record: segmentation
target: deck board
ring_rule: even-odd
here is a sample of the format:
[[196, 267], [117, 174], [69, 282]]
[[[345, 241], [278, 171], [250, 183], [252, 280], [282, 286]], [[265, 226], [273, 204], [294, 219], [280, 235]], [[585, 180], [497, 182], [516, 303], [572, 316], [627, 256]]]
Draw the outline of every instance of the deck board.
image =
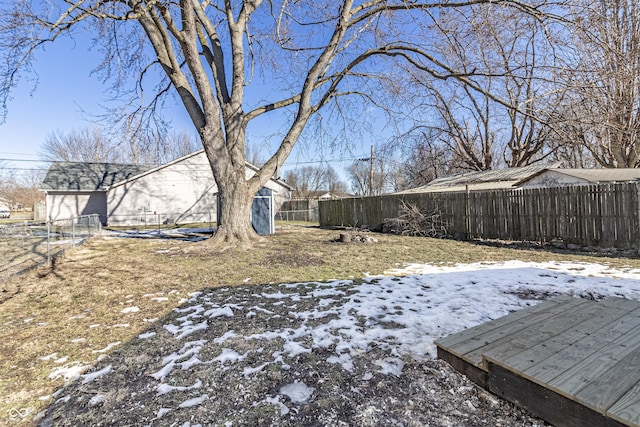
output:
[[622, 397], [618, 401], [617, 403], [610, 408], [607, 414], [611, 418], [627, 424], [636, 425], [640, 425], [640, 383], [638, 383]]
[[544, 304], [537, 304], [511, 313], [507, 316], [504, 316], [464, 330], [452, 335], [441, 338], [436, 342], [448, 347], [453, 348], [458, 344], [472, 338], [480, 336], [488, 331], [497, 329], [501, 327], [508, 326], [517, 320], [542, 311], [552, 311], [557, 306], [566, 301], [572, 301], [576, 299], [568, 296], [560, 296]]
[[[591, 383], [595, 382], [622, 361], [628, 356], [638, 352], [640, 345], [640, 328], [634, 328], [625, 334], [612, 341], [606, 346], [600, 348], [578, 363], [563, 372], [552, 380], [547, 384], [563, 394], [574, 395]], [[640, 372], [640, 365], [636, 365], [638, 372]], [[636, 363], [640, 361], [640, 359], [636, 359]]]
[[589, 384], [582, 388], [575, 395], [578, 401], [594, 408], [609, 408], [614, 404], [636, 385], [640, 382], [640, 347], [637, 348], [628, 354], [617, 363], [601, 375], [597, 376], [594, 375]]
[[[562, 351], [580, 341], [588, 338], [599, 331], [608, 330], [614, 333], [621, 329], [621, 325], [629, 325], [628, 311], [622, 309], [610, 310], [603, 310], [602, 306], [598, 313], [580, 325], [574, 325], [560, 334], [556, 335], [545, 341], [529, 348], [527, 352], [522, 352], [510, 357], [503, 358], [506, 364], [519, 371], [524, 371], [536, 364], [541, 362], [551, 357], [556, 356]], [[640, 316], [640, 310], [637, 315]]]
[[584, 338], [572, 344], [553, 356], [542, 361], [525, 370], [525, 374], [531, 378], [535, 378], [544, 383], [550, 382], [559, 375], [577, 364], [593, 353], [605, 347], [616, 345], [615, 341], [621, 336], [625, 335], [636, 328], [640, 325], [640, 311], [636, 310], [628, 315]]
[[472, 334], [457, 342], [451, 343], [444, 339], [436, 342], [451, 349], [452, 352], [463, 357], [478, 366], [482, 365], [482, 359], [481, 354], [474, 353], [476, 350], [481, 349], [489, 343], [496, 342], [502, 338], [514, 335], [527, 328], [534, 322], [539, 322], [559, 314], [572, 307], [584, 304], [582, 299], [572, 298], [566, 301], [564, 305], [554, 303], [547, 305], [540, 304], [529, 309], [516, 312], [501, 319], [511, 316], [512, 321], [490, 322], [487, 328], [478, 328], [474, 330]]
[[599, 302], [562, 296], [437, 341], [438, 354], [462, 372], [472, 372], [475, 376], [470, 378], [497, 394], [522, 406], [558, 425], [630, 426], [640, 427], [640, 302], [618, 298], [609, 298]]
[[471, 358], [485, 357], [490, 357], [497, 360], [501, 360], [515, 356], [524, 353], [528, 353], [528, 349], [536, 345], [546, 342], [558, 334], [565, 332], [569, 329], [573, 321], [583, 323], [596, 315], [601, 309], [596, 305], [589, 305], [589, 307], [582, 307], [582, 305], [574, 305], [558, 313], [543, 320], [535, 322], [513, 335], [503, 337], [469, 354]]
[[[548, 359], [556, 365], [558, 360], [562, 357], [563, 351], [568, 352], [568, 348], [583, 340], [589, 341], [588, 347], [592, 347], [594, 343], [602, 340], [601, 336], [616, 336], [629, 330], [640, 323], [640, 307], [632, 311], [622, 307], [614, 307], [610, 310], [603, 306], [596, 306], [600, 308], [599, 312], [587, 320], [582, 324], [574, 325], [565, 331], [537, 345], [532, 346], [527, 352], [519, 353], [512, 357], [505, 358], [504, 362], [511, 367], [520, 371], [524, 371], [539, 363], [543, 363]], [[633, 311], [636, 311], [637, 321], [633, 321]], [[544, 369], [548, 369], [545, 365]]]

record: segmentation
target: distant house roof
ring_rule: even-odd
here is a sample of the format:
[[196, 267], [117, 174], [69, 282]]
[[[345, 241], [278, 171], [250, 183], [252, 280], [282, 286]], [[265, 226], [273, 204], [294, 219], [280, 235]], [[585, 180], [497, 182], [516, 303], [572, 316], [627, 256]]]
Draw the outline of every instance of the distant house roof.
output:
[[133, 177], [153, 168], [153, 166], [146, 165], [103, 163], [75, 162], [53, 162], [50, 167], [43, 181], [41, 188], [43, 190], [70, 191], [94, 191], [105, 190], [110, 186]]
[[423, 186], [401, 192], [399, 194], [430, 192], [446, 192], [472, 190], [482, 190], [505, 189], [513, 188], [520, 182], [529, 178], [545, 170], [558, 167], [561, 163], [551, 164], [536, 164], [499, 170], [492, 170], [468, 172], [444, 177], [436, 179]]
[[[40, 189], [44, 190], [69, 191], [99, 191], [122, 185], [131, 180], [137, 179], [192, 157], [202, 154], [205, 150], [199, 150], [192, 153], [162, 165], [148, 165], [105, 163], [73, 162], [52, 162]], [[279, 179], [272, 180], [289, 190], [294, 189], [285, 182]], [[259, 171], [258, 167], [246, 162], [246, 167], [254, 171]]]
[[640, 169], [636, 168], [616, 168], [594, 169], [575, 169], [553, 168], [547, 168], [521, 180], [516, 184], [521, 185], [535, 177], [549, 171], [565, 175], [582, 180], [588, 183], [622, 182], [635, 181], [640, 180]]

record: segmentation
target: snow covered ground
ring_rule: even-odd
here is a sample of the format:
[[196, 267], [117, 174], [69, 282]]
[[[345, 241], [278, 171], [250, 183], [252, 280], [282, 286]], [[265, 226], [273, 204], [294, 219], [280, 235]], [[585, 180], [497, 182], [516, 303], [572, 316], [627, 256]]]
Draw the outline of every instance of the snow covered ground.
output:
[[[203, 375], [190, 375], [188, 384], [184, 382], [184, 372], [196, 373], [204, 366], [222, 371], [239, 370], [238, 375], [249, 381], [271, 367], [288, 370], [296, 357], [313, 353], [322, 355], [321, 363], [358, 375], [360, 381], [367, 381], [377, 375], [401, 377], [407, 360], [422, 361], [436, 357], [435, 340], [561, 294], [597, 299], [614, 296], [640, 301], [640, 270], [628, 268], [615, 269], [596, 264], [548, 262], [542, 263], [511, 261], [496, 263], [481, 263], [452, 266], [416, 265], [402, 266], [358, 283], [338, 280], [325, 283], [304, 283], [217, 289], [197, 293], [175, 311], [175, 315], [156, 329], [139, 335], [137, 345], [157, 346], [154, 340], [169, 340], [175, 344], [151, 365], [153, 369], [149, 372], [157, 402], [146, 402], [144, 407], [151, 408], [156, 419], [183, 414], [184, 426], [194, 426], [200, 423], [189, 410], [212, 401], [215, 392], [206, 387], [208, 379]], [[273, 405], [282, 416], [315, 399], [322, 382], [301, 377], [279, 386], [275, 391], [254, 398], [253, 405]], [[106, 359], [103, 365], [79, 377], [83, 387], [99, 381], [105, 381], [119, 369]], [[381, 354], [362, 369], [356, 367], [358, 358], [374, 349]], [[100, 406], [107, 397], [96, 393], [88, 406]], [[56, 399], [64, 405], [64, 392]], [[175, 397], [172, 401], [162, 400], [168, 395]], [[66, 375], [58, 369], [56, 375]]]

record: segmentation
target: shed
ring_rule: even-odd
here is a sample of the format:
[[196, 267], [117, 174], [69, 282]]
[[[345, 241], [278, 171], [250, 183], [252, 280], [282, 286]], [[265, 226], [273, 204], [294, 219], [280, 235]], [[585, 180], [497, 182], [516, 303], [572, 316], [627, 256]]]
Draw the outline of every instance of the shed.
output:
[[[104, 224], [122, 226], [146, 224], [212, 222], [217, 218], [217, 186], [204, 150], [200, 150], [163, 165], [155, 166], [103, 163], [85, 163], [53, 162], [43, 182], [42, 189], [46, 194], [46, 208], [47, 218], [52, 220], [97, 213]], [[280, 180], [272, 179], [264, 186], [272, 191], [273, 202], [277, 207], [290, 198], [291, 187]], [[247, 177], [253, 176], [257, 168], [247, 162], [246, 169]]]
[[606, 183], [640, 182], [640, 169], [635, 168], [579, 169], [547, 168], [519, 181], [516, 185], [520, 188], [562, 187], [567, 186]]
[[470, 190], [472, 191], [512, 189], [518, 186], [518, 183], [531, 177], [545, 170], [558, 167], [561, 163], [551, 164], [536, 164], [520, 167], [516, 167], [505, 169], [467, 172], [443, 177], [434, 180], [423, 186], [403, 191], [397, 194], [425, 193], [440, 192], [450, 192]]

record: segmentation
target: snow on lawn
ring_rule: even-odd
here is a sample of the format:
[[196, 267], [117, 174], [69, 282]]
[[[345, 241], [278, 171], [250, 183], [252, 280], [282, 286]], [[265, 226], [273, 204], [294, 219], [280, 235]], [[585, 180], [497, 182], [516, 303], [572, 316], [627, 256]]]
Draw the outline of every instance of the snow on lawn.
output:
[[[561, 294], [598, 299], [613, 296], [640, 300], [640, 269], [615, 269], [596, 264], [551, 262], [537, 263], [512, 261], [498, 263], [481, 263], [452, 266], [412, 265], [391, 271], [384, 276], [369, 277], [361, 283], [346, 281], [289, 284], [267, 287], [250, 287], [232, 302], [225, 305], [224, 288], [194, 295], [187, 303], [175, 310], [178, 317], [162, 326], [177, 342], [180, 349], [164, 357], [158, 370], [150, 375], [158, 382], [156, 395], [191, 391], [177, 408], [158, 407], [158, 418], [168, 411], [200, 405], [209, 398], [199, 390], [201, 381], [180, 388], [167, 385], [172, 374], [199, 364], [213, 364], [224, 370], [249, 357], [251, 351], [233, 349], [238, 340], [280, 340], [283, 348], [264, 356], [257, 365], [243, 368], [244, 375], [249, 378], [272, 363], [287, 369], [287, 359], [319, 349], [318, 354], [328, 353], [326, 362], [353, 372], [355, 357], [375, 347], [385, 350], [386, 358], [374, 361], [369, 370], [396, 376], [401, 375], [404, 365], [403, 358], [409, 357], [418, 361], [436, 356], [435, 340]], [[269, 309], [284, 305], [287, 309], [290, 328], [267, 328], [244, 336], [234, 329], [233, 317], [249, 319], [255, 316], [274, 315]], [[263, 402], [274, 405], [284, 414], [290, 409], [284, 404], [297, 405], [313, 398], [313, 389], [301, 382], [283, 386], [275, 396], [265, 396]], [[209, 341], [221, 347], [220, 354], [200, 354]], [[142, 334], [138, 337], [151, 343], [157, 336]], [[85, 376], [83, 381], [90, 381], [93, 377]], [[109, 371], [96, 373], [108, 375]]]

